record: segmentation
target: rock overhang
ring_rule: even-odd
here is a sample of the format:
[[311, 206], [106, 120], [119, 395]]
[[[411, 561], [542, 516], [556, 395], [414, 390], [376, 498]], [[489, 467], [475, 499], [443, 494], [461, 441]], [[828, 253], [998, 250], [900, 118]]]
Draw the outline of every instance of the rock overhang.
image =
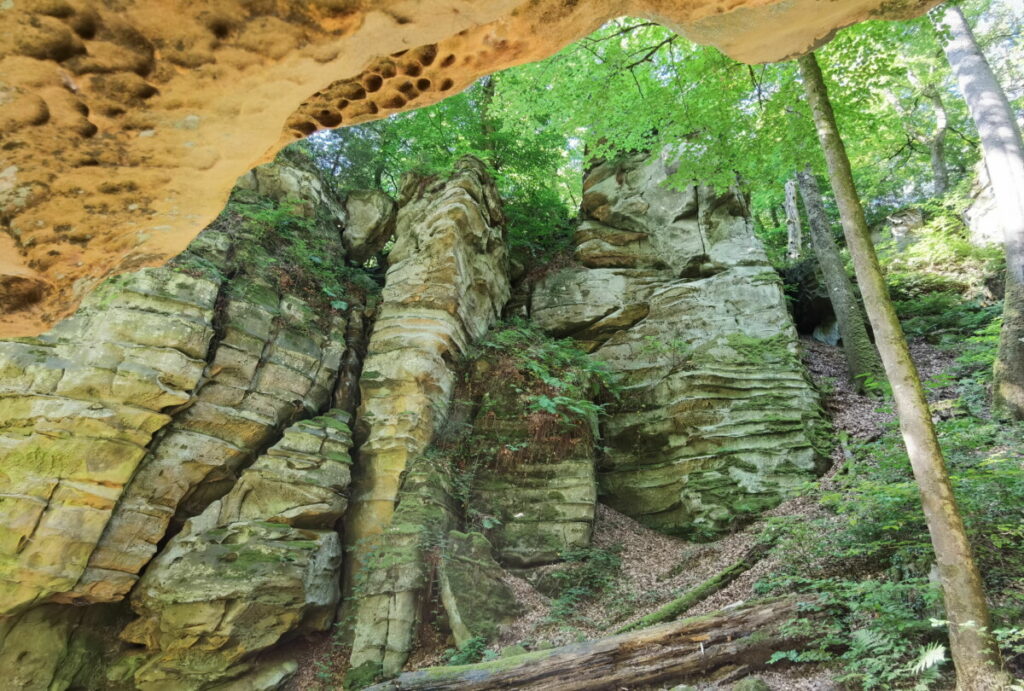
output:
[[805, 51], [826, 40], [837, 28], [870, 18], [901, 18], [924, 12], [938, 0], [604, 0], [487, 0], [316, 0], [312, 2], [127, 0], [116, 4], [74, 0], [13, 0], [0, 6], [0, 228], [0, 336], [34, 335], [73, 311], [84, 296], [107, 275], [162, 263], [178, 253], [218, 213], [237, 178], [290, 143], [319, 129], [356, 124], [433, 103], [458, 92], [484, 74], [548, 56], [612, 18], [627, 15], [647, 17], [748, 63], [780, 60]]

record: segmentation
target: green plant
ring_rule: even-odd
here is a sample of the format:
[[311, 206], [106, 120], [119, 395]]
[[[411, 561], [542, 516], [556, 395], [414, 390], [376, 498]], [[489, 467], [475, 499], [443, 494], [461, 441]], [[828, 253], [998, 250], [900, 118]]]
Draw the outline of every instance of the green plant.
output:
[[609, 549], [603, 549], [594, 547], [565, 551], [559, 557], [569, 566], [553, 574], [559, 583], [558, 593], [554, 600], [548, 617], [551, 622], [567, 622], [573, 620], [578, 614], [579, 605], [598, 596], [613, 584], [621, 566], [621, 546]]
[[471, 638], [460, 647], [456, 649], [452, 648], [446, 649], [444, 655], [446, 664], [453, 666], [471, 664], [482, 660], [487, 650], [487, 642], [486, 638], [479, 636]]

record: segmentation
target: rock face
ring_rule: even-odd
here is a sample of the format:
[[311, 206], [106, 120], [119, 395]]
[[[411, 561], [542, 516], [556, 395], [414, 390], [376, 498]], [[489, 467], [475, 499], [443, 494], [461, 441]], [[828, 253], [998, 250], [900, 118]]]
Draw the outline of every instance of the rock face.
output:
[[91, 295], [78, 313], [35, 342], [4, 342], [0, 348], [0, 449], [4, 491], [0, 516], [0, 613], [7, 614], [75, 589], [123, 493], [157, 433], [173, 420], [165, 411], [191, 402], [205, 371], [207, 352], [214, 333], [212, 321], [219, 286], [213, 282], [180, 274], [167, 269], [148, 269], [112, 280]]
[[[361, 402], [357, 416], [357, 435], [361, 441], [352, 507], [345, 530], [358, 560], [381, 545], [405, 547], [402, 528], [388, 529], [397, 506], [402, 507], [403, 474], [426, 449], [446, 416], [455, 380], [453, 361], [496, 320], [509, 295], [501, 202], [481, 162], [464, 157], [449, 180], [435, 181], [408, 175], [402, 185], [396, 231], [379, 314], [369, 344], [360, 384]], [[357, 622], [351, 666], [382, 666], [391, 675], [404, 664], [411, 638], [419, 576], [391, 581], [370, 575], [369, 584], [354, 606]], [[413, 565], [420, 561], [414, 549], [407, 561]], [[419, 575], [420, 566], [408, 567]]]
[[365, 262], [382, 249], [394, 232], [396, 219], [396, 207], [393, 201], [384, 193], [378, 190], [352, 191], [345, 200], [348, 217], [343, 239], [349, 258], [359, 264]]
[[235, 179], [289, 142], [321, 128], [349, 125], [430, 104], [461, 90], [482, 74], [547, 56], [611, 18], [624, 15], [649, 17], [677, 29], [692, 40], [713, 44], [745, 61], [775, 60], [804, 51], [839, 27], [868, 18], [897, 17], [923, 12], [937, 0], [823, 2], [819, 0], [743, 0], [724, 6], [716, 0], [606, 0], [587, 2], [496, 0], [467, 13], [459, 2], [337, 1], [261, 3], [233, 0], [197, 4], [176, 0], [127, 0], [111, 6], [86, 0], [55, 0], [51, 2], [18, 1], [0, 7], [0, 128], [5, 142], [0, 162], [0, 214], [6, 221], [0, 237], [0, 296], [4, 297], [0, 336], [38, 334], [69, 313], [107, 275], [160, 264], [179, 252], [216, 215]]
[[620, 376], [625, 391], [602, 425], [606, 455], [599, 469], [600, 496], [612, 507], [664, 532], [707, 537], [754, 513], [779, 503], [789, 489], [811, 478], [820, 468], [821, 455], [814, 449], [821, 432], [817, 401], [796, 354], [796, 334], [786, 310], [780, 281], [747, 223], [741, 200], [732, 192], [720, 195], [699, 186], [676, 192], [661, 185], [673, 168], [664, 157], [602, 164], [585, 179], [583, 209], [587, 218], [576, 235], [578, 265], [549, 275], [538, 284], [532, 297], [531, 318], [555, 335], [571, 335]]
[[354, 612], [355, 618], [348, 685], [357, 680], [369, 681], [378, 676], [393, 677], [401, 671], [413, 647], [427, 588], [433, 581], [433, 569], [428, 562], [430, 557], [439, 557], [446, 534], [457, 524], [459, 509], [452, 492], [450, 470], [427, 457], [420, 457], [413, 462], [404, 479], [391, 520], [371, 554], [362, 555], [362, 565], [353, 580]]
[[479, 160], [464, 157], [450, 180], [434, 182], [410, 175], [404, 180], [395, 236], [379, 314], [369, 344], [360, 384], [361, 396], [357, 427], [361, 444], [350, 531], [355, 540], [366, 539], [386, 527], [398, 495], [401, 473], [429, 446], [438, 425], [446, 416], [455, 376], [451, 363], [496, 320], [509, 295], [503, 219], [496, 190]]
[[[348, 415], [334, 409], [323, 416], [290, 426], [281, 440], [249, 467], [227, 495], [211, 504], [203, 513], [189, 520], [153, 561], [132, 596], [132, 607], [140, 617], [121, 634], [126, 640], [146, 646], [151, 657], [134, 675], [137, 688], [200, 689], [230, 679], [246, 688], [258, 688], [268, 670], [256, 668], [256, 680], [244, 677], [254, 669], [250, 658], [292, 632], [326, 629], [332, 622], [339, 595], [341, 544], [333, 525], [344, 514], [350, 474]], [[280, 674], [294, 671], [294, 664], [286, 663]]]
[[561, 416], [530, 411], [529, 386], [496, 363], [485, 358], [474, 363], [472, 373], [477, 409], [472, 425], [472, 436], [463, 443], [473, 448], [479, 457], [473, 469], [467, 504], [468, 512], [489, 517], [491, 525], [482, 529], [493, 545], [502, 564], [513, 567], [529, 567], [558, 561], [564, 551], [589, 547], [597, 503], [595, 434], [597, 429], [597, 413], [565, 419]]
[[[266, 228], [245, 214], [268, 204], [265, 197], [236, 205], [169, 268], [143, 270], [112, 279], [90, 296], [80, 311], [37, 340], [0, 343], [0, 448], [5, 493], [0, 521], [0, 616], [46, 600], [75, 603], [113, 601], [123, 598], [153, 554], [176, 513], [195, 514], [230, 488], [237, 471], [294, 419], [323, 409], [330, 399], [345, 348], [343, 314], [320, 315], [298, 294], [294, 266], [285, 283], [260, 241]], [[316, 207], [320, 216], [297, 229], [328, 256], [344, 257], [333, 209], [341, 205], [304, 186], [299, 199]]]
[[490, 639], [498, 633], [501, 625], [513, 619], [519, 612], [519, 608], [510, 589], [502, 580], [504, 572], [499, 564], [493, 559], [491, 543], [481, 534], [452, 531], [448, 534], [438, 573], [441, 590], [441, 599], [447, 613], [450, 627], [457, 645], [461, 647], [474, 638]]

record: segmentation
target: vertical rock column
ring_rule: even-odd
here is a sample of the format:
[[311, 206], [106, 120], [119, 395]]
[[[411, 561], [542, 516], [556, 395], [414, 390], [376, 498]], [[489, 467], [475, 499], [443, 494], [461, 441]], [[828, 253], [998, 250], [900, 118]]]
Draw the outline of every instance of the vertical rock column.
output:
[[[404, 473], [428, 446], [446, 416], [455, 378], [452, 363], [474, 339], [480, 337], [497, 318], [509, 295], [503, 221], [498, 195], [481, 162], [467, 157], [459, 161], [451, 178], [442, 182], [409, 175], [403, 181], [395, 238], [380, 313], [370, 340], [360, 383], [362, 397], [355, 434], [363, 440], [357, 459], [352, 508], [346, 520], [346, 540], [354, 546], [355, 568], [373, 548], [376, 540], [391, 524]], [[407, 656], [413, 618], [408, 611], [414, 599], [397, 595], [396, 591], [412, 591], [419, 585], [395, 583], [377, 592], [359, 591], [357, 574], [354, 609], [356, 620], [352, 665], [381, 668], [387, 658], [386, 673], [397, 673]]]

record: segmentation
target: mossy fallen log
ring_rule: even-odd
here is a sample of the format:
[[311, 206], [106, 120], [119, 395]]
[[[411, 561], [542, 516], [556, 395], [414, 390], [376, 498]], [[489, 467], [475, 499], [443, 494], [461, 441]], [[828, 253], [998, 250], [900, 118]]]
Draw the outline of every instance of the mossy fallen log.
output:
[[528, 688], [538, 690], [576, 691], [606, 689], [639, 688], [727, 674], [741, 668], [747, 673], [764, 666], [774, 651], [802, 649], [810, 640], [805, 627], [786, 627], [787, 622], [805, 615], [802, 605], [808, 602], [796, 596], [745, 604], [710, 614], [592, 641], [472, 665], [430, 668], [406, 673], [392, 680], [369, 687], [377, 691], [392, 691], [417, 689], [479, 691], [490, 689]]
[[673, 620], [684, 614], [691, 608], [723, 589], [756, 564], [770, 551], [773, 542], [759, 542], [749, 549], [743, 557], [718, 573], [657, 610], [617, 630], [616, 635]]

